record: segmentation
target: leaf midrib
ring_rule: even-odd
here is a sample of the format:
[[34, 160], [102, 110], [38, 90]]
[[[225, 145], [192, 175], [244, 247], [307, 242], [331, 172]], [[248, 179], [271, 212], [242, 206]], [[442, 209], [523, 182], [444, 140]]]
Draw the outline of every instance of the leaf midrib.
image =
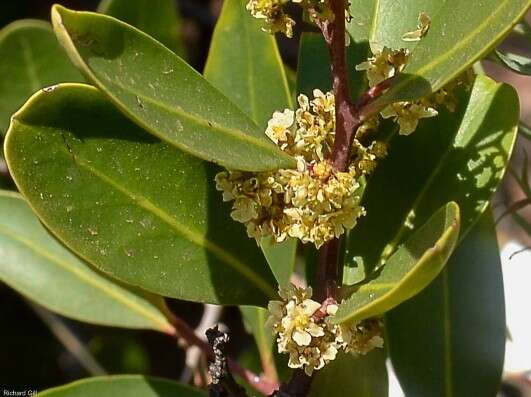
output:
[[247, 50], [247, 61], [248, 69], [247, 78], [250, 107], [250, 115], [252, 120], [257, 124], [257, 118], [258, 116], [257, 111], [256, 94], [254, 88], [255, 88], [254, 79], [254, 58], [251, 54], [251, 46], [249, 34], [248, 19], [243, 13], [245, 8], [241, 7], [240, 14], [243, 17], [242, 26], [244, 36], [244, 40], [246, 44]]
[[[400, 284], [405, 283], [416, 275], [424, 265], [426, 258], [433, 256], [439, 255], [444, 252], [441, 248], [441, 242], [445, 242], [451, 235], [454, 230], [459, 224], [459, 218], [454, 218], [449, 225], [445, 225], [444, 229], [437, 239], [433, 246], [427, 248], [417, 260], [415, 264], [406, 272], [404, 276], [400, 279], [401, 283], [394, 283], [392, 287], [362, 307], [355, 309], [349, 314], [344, 316], [340, 322], [343, 323], [359, 316], [360, 312], [363, 313], [369, 309], [370, 310], [379, 303], [385, 300], [385, 298], [392, 294], [396, 291], [400, 289]], [[348, 302], [348, 299], [344, 302]]]
[[[180, 223], [171, 215], [158, 207], [143, 195], [134, 193], [97, 169], [91, 165], [77, 154], [75, 156], [76, 164], [84, 168], [102, 181], [121, 193], [142, 208], [151, 213], [168, 225], [179, 234], [194, 244], [204, 248], [209, 251], [242, 275], [255, 285], [264, 293], [269, 297], [273, 297], [275, 292], [271, 286], [259, 275], [246, 266], [247, 265], [228, 252], [196, 231]], [[70, 157], [72, 155], [64, 149], [64, 153]]]
[[[151, 104], [161, 108], [168, 112], [189, 120], [190, 121], [203, 127], [223, 133], [232, 137], [238, 140], [245, 141], [270, 151], [273, 155], [282, 156], [282, 152], [279, 155], [277, 147], [263, 139], [258, 138], [246, 133], [241, 130], [233, 128], [222, 126], [215, 122], [209, 121], [194, 114], [184, 111], [181, 107], [175, 106], [170, 106], [158, 101], [158, 100], [144, 94], [135, 92], [132, 88], [122, 84], [115, 80], [111, 81], [108, 80], [108, 83], [116, 86], [130, 94], [139, 98]], [[108, 94], [112, 96], [109, 92]]]
[[[486, 18], [477, 28], [472, 30], [468, 34], [449, 50], [443, 53], [418, 69], [413, 71], [414, 73], [409, 75], [391, 88], [393, 92], [399, 91], [406, 85], [419, 76], [425, 76], [429, 71], [434, 69], [461, 49], [467, 44], [481, 34], [486, 27], [488, 27], [492, 19], [498, 16], [501, 11], [505, 9], [505, 6], [510, 0], [503, 0], [499, 7]], [[468, 67], [469, 63], [465, 62], [461, 67], [455, 70], [454, 76], [459, 74]], [[505, 34], [506, 30], [499, 33], [490, 43], [494, 43]], [[468, 57], [471, 59], [476, 59], [484, 52], [483, 48], [472, 57]], [[407, 66], [404, 70], [405, 73], [409, 72]], [[433, 89], [439, 88], [436, 85]], [[443, 83], [439, 82], [439, 86]], [[515, 21], [519, 19], [516, 17]], [[445, 79], [449, 80], [450, 78]]]
[[[133, 96], [138, 97], [168, 112], [189, 120], [199, 125], [241, 141], [246, 142], [263, 149], [271, 154], [279, 160], [288, 160], [289, 156], [284, 154], [274, 145], [266, 140], [265, 136], [261, 139], [237, 129], [221, 126], [217, 123], [211, 122], [192, 113], [188, 113], [184, 111], [180, 107], [167, 105], [155, 99], [134, 91], [129, 87], [114, 81], [101, 78], [99, 73], [95, 73], [78, 50], [74, 40], [69, 30], [64, 24], [62, 12], [65, 7], [61, 7], [63, 10], [59, 11], [55, 8], [52, 12], [52, 20], [60, 27], [62, 35], [66, 39], [69, 52], [81, 65], [87, 76], [121, 108], [133, 117], [146, 129], [153, 132], [158, 136], [164, 139], [169, 139], [163, 134], [154, 130], [135, 113], [125, 106], [119, 98], [111, 92], [108, 89], [101, 81], [104, 80], [111, 85], [115, 85]], [[180, 146], [188, 146], [172, 140], [171, 142]], [[234, 108], [241, 112], [239, 108], [227, 100]], [[57, 22], [55, 19], [55, 14], [60, 18]], [[253, 122], [255, 128], [260, 128]], [[224, 96], [218, 90], [219, 95]], [[295, 166], [293, 159], [292, 166]], [[210, 87], [217, 91], [215, 87]], [[202, 78], [202, 75], [196, 74]]]
[[137, 303], [127, 299], [116, 291], [93, 278], [80, 269], [75, 266], [71, 266], [68, 262], [62, 260], [49, 251], [41, 245], [36, 243], [31, 240], [21, 236], [15, 231], [10, 228], [0, 225], [0, 233], [12, 239], [21, 243], [40, 256], [55, 264], [68, 273], [70, 273], [80, 280], [101, 291], [133, 311], [153, 322], [161, 325], [163, 329], [167, 330], [171, 328], [171, 325], [156, 316]]

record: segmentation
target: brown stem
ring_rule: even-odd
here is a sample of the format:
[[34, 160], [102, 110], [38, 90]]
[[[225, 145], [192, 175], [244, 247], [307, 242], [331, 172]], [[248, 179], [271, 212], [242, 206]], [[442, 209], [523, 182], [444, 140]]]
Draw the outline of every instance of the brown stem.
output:
[[294, 371], [292, 376], [288, 383], [282, 385], [282, 387], [271, 396], [273, 397], [306, 397], [310, 389], [313, 377], [307, 376], [303, 370], [298, 369]]
[[355, 130], [359, 123], [357, 116], [356, 107], [351, 103], [350, 98], [348, 82], [348, 71], [347, 67], [345, 39], [346, 35], [345, 22], [345, 12], [346, 4], [345, 0], [331, 0], [330, 5], [334, 16], [332, 21], [323, 21], [318, 24], [321, 29], [329, 50], [331, 62], [331, 70], [333, 82], [333, 88], [335, 99], [336, 123], [335, 142], [331, 157], [334, 167], [338, 170], [345, 171], [348, 166], [350, 154], [350, 150]]
[[[172, 325], [175, 327], [177, 333], [177, 337], [181, 339], [186, 345], [198, 347], [207, 358], [211, 360], [215, 358], [211, 346], [195, 334], [194, 330], [182, 319], [172, 313], [171, 318]], [[271, 381], [253, 373], [253, 372], [240, 366], [237, 361], [230, 358], [228, 360], [229, 367], [231, 371], [239, 376], [244, 380], [252, 387], [259, 392], [265, 395], [269, 395], [279, 388], [278, 382]]]
[[320, 302], [322, 302], [328, 299], [337, 299], [338, 260], [340, 244], [340, 239], [333, 239], [322, 247], [319, 252], [319, 266], [317, 276], [317, 287], [315, 293], [315, 299]]

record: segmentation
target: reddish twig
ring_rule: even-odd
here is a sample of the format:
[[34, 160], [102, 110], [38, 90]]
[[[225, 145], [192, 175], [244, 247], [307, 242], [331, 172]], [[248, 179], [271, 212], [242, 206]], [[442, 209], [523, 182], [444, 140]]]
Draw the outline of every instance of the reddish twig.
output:
[[[238, 362], [230, 358], [228, 358], [229, 369], [235, 374], [239, 376], [252, 387], [259, 392], [265, 395], [269, 395], [279, 388], [278, 383], [255, 374], [251, 371], [240, 366]], [[194, 330], [183, 320], [172, 313], [171, 322], [175, 328], [177, 333], [177, 337], [188, 346], [197, 346], [209, 360], [213, 360], [215, 357], [211, 347], [208, 343], [195, 334]]]
[[343, 172], [348, 166], [350, 154], [350, 150], [355, 130], [360, 123], [357, 117], [356, 107], [351, 103], [349, 91], [345, 41], [346, 37], [345, 20], [345, 0], [331, 0], [330, 5], [334, 16], [333, 20], [326, 20], [318, 23], [327, 44], [330, 54], [334, 96], [335, 96], [336, 124], [335, 142], [331, 157], [334, 167]]
[[340, 241], [339, 239], [333, 239], [322, 247], [319, 252], [319, 266], [317, 272], [317, 287], [315, 293], [315, 299], [320, 302], [330, 298], [336, 300], [337, 298], [338, 259], [339, 255]]

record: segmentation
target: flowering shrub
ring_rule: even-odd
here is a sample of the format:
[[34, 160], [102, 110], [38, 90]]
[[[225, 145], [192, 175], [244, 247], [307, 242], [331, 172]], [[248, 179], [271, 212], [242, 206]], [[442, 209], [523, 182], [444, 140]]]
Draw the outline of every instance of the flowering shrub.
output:
[[[97, 13], [73, 11], [56, 4], [51, 11], [53, 29], [45, 22], [21, 21], [7, 27], [0, 33], [0, 130], [5, 137], [3, 155], [16, 190], [0, 192], [0, 279], [29, 299], [64, 316], [99, 325], [156, 330], [175, 338], [188, 354], [181, 383], [143, 376], [96, 377], [42, 393], [50, 397], [87, 395], [202, 396], [207, 388], [212, 396], [247, 396], [251, 388], [265, 396], [336, 396], [356, 393], [361, 384], [370, 395], [381, 396], [387, 379], [385, 361], [389, 356], [407, 395], [494, 396], [499, 383], [505, 335], [502, 286], [494, 225], [488, 203], [505, 172], [518, 130], [518, 99], [512, 87], [487, 78], [478, 62], [506, 37], [530, 7], [530, 0], [485, 0], [471, 7], [469, 2], [302, 0], [225, 0], [212, 40], [206, 68], [201, 75], [188, 64], [176, 28], [178, 20], [172, 0], [155, 1], [138, 20], [130, 16], [138, 1], [104, 0]], [[221, 306], [238, 305], [248, 329], [255, 336], [261, 369], [255, 374], [228, 355], [229, 336], [216, 327]], [[204, 303], [206, 321], [216, 313], [205, 338], [165, 305], [169, 298]], [[297, 72], [290, 82], [273, 33], [292, 37], [301, 28]], [[40, 57], [31, 57], [40, 47], [49, 49]], [[479, 356], [486, 370], [476, 371]]]

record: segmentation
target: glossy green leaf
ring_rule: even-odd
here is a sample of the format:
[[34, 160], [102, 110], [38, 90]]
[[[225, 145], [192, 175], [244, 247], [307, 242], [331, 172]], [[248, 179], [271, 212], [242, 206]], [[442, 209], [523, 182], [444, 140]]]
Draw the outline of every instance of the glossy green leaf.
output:
[[271, 239], [266, 237], [262, 239], [261, 246], [263, 253], [277, 281], [280, 286], [285, 286], [289, 283], [295, 267], [296, 262], [297, 244], [298, 240], [291, 238], [281, 243], [271, 242]]
[[148, 328], [170, 333], [176, 332], [163, 313], [164, 303], [162, 299], [121, 285], [89, 267], [49, 235], [25, 201], [16, 193], [0, 191], [0, 268], [0, 280], [32, 300], [49, 309], [62, 315], [82, 321], [98, 324], [132, 328]]
[[[208, 81], [222, 92], [248, 116], [260, 126], [261, 131], [265, 131], [268, 121], [274, 112], [293, 107], [285, 71], [274, 36], [262, 31], [260, 22], [253, 18], [245, 8], [246, 0], [226, 0], [224, 4], [214, 32], [204, 74]], [[294, 267], [297, 240], [289, 239], [281, 244], [271, 244], [264, 238], [260, 245], [279, 284], [283, 285], [288, 282]]]
[[6, 138], [6, 157], [17, 185], [46, 226], [71, 249], [92, 264], [121, 280], [159, 294], [187, 300], [223, 304], [265, 305], [275, 293], [275, 281], [255, 243], [247, 237], [243, 227], [235, 222], [227, 222], [231, 206], [223, 202], [212, 181], [218, 168], [190, 156], [146, 134], [115, 109], [97, 89], [85, 85], [67, 84], [57, 86], [54, 91], [38, 93], [15, 115]]
[[206, 397], [207, 393], [205, 391], [193, 388], [173, 381], [160, 378], [137, 375], [118, 375], [111, 376], [87, 378], [62, 386], [57, 387], [40, 392], [38, 396], [47, 397], [114, 397], [118, 396], [137, 397]]
[[203, 75], [217, 88], [259, 125], [261, 131], [265, 131], [267, 123], [274, 111], [281, 111], [287, 108], [293, 108], [292, 102], [285, 71], [274, 37], [261, 29], [262, 24], [245, 9], [246, 0], [225, 0], [221, 13], [215, 28], [207, 61]]
[[91, 83], [95, 85], [128, 117], [147, 131], [175, 146], [205, 160], [215, 162], [228, 168], [253, 171], [271, 170], [281, 167], [289, 168], [295, 166], [295, 160], [280, 150], [271, 142], [254, 122], [180, 58], [156, 41], [133, 27], [108, 16], [86, 12], [76, 12], [55, 4], [52, 10], [52, 20], [57, 36], [75, 64], [81, 69]]
[[520, 74], [527, 75], [531, 75], [531, 60], [529, 57], [509, 52], [504, 52], [500, 50], [496, 50], [494, 53], [496, 58], [498, 59], [500, 63], [510, 69], [510, 70]]
[[[374, 45], [386, 45], [396, 49], [409, 46], [412, 50], [410, 61], [397, 81], [379, 100], [380, 105], [397, 101], [415, 99], [426, 95], [440, 88], [470, 67], [480, 58], [487, 55], [497, 43], [501, 41], [524, 15], [531, 5], [531, 0], [488, 0], [476, 2], [472, 5], [470, 1], [456, 0], [353, 0], [351, 4], [351, 12], [354, 17], [349, 26], [350, 33], [359, 41], [365, 40]], [[416, 29], [418, 14], [423, 11], [427, 12], [432, 21], [427, 35], [419, 41], [407, 43], [402, 40], [402, 34]]]
[[451, 202], [439, 210], [402, 245], [396, 251], [387, 261], [382, 270], [370, 281], [362, 285], [347, 299], [340, 304], [337, 314], [333, 319], [334, 323], [351, 322], [356, 322], [385, 313], [423, 290], [440, 273], [456, 245], [459, 233], [460, 221], [459, 207], [455, 203]]
[[175, 0], [102, 0], [98, 8], [98, 12], [109, 15], [125, 22], [139, 29], [148, 34], [182, 57], [185, 55], [185, 47], [183, 41], [181, 29], [181, 18], [177, 9], [177, 5]]
[[388, 380], [385, 362], [386, 356], [384, 350], [378, 349], [367, 354], [358, 356], [340, 353], [336, 359], [328, 364], [322, 369], [316, 372], [309, 395], [311, 397], [387, 397], [388, 393]]
[[0, 135], [5, 135], [9, 124], [10, 117], [32, 94], [41, 89], [60, 82], [78, 82], [83, 80], [81, 75], [72, 64], [58, 43], [48, 22], [37, 20], [19, 20], [8, 25], [0, 30]]
[[446, 267], [438, 278], [420, 294], [388, 313], [386, 317], [387, 346], [398, 378], [406, 395], [410, 397], [437, 397], [470, 396], [495, 397], [499, 388], [503, 364], [506, 333], [504, 307], [503, 282], [495, 229], [490, 211], [487, 211], [451, 257]]
[[[372, 47], [381, 47], [385, 46], [393, 49], [406, 48], [412, 50], [422, 41], [404, 41], [402, 38], [405, 33], [413, 31], [417, 28], [419, 12], [425, 12], [432, 20], [432, 24], [437, 20], [440, 11], [450, 0], [352, 0], [350, 8], [352, 16], [351, 22], [347, 24], [347, 29], [356, 42], [369, 42]], [[427, 34], [431, 34], [431, 26]]]
[[364, 196], [364, 203], [367, 213], [348, 236], [346, 266], [361, 266], [370, 271], [381, 264], [412, 231], [418, 225], [423, 224], [434, 211], [445, 203], [451, 201], [457, 202], [461, 211], [461, 239], [465, 236], [484, 210], [505, 172], [515, 141], [519, 115], [518, 98], [514, 89], [508, 85], [498, 84], [484, 76], [478, 76], [469, 97], [462, 95], [459, 99], [459, 109], [453, 114], [441, 109], [439, 116], [421, 122], [416, 132], [406, 137], [397, 135], [391, 140], [389, 156], [380, 163], [368, 183]]

